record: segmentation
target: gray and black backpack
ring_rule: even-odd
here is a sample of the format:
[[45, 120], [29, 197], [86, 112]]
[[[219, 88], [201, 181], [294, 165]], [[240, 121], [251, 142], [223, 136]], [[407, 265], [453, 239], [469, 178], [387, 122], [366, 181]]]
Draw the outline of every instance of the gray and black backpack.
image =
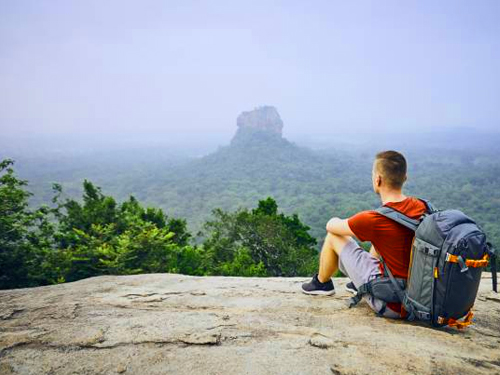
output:
[[491, 244], [487, 242], [485, 233], [474, 221], [459, 210], [436, 210], [428, 201], [421, 199], [427, 205], [427, 211], [419, 220], [415, 220], [388, 206], [379, 207], [376, 211], [415, 232], [411, 251], [408, 280], [395, 278], [382, 259], [386, 275], [373, 280], [359, 288], [356, 296], [351, 299], [349, 307], [356, 305], [363, 295], [368, 293], [386, 302], [400, 302], [408, 314], [406, 319], [427, 321], [438, 327], [447, 326], [454, 326], [460, 329], [470, 324], [473, 315], [472, 310], [478, 290], [483, 269], [490, 263], [492, 274], [493, 290], [497, 293], [496, 265], [495, 252]]

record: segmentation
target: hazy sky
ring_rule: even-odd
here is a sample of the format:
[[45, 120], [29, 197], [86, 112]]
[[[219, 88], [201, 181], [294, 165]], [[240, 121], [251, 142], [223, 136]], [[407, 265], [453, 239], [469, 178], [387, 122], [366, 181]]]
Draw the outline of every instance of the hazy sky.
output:
[[500, 128], [500, 1], [205, 1], [66, 1], [5, 1], [0, 1], [0, 129], [3, 134], [70, 134], [95, 135], [102, 139], [111, 136], [137, 136], [167, 137], [170, 132], [182, 137], [232, 136], [236, 128], [236, 117], [240, 112], [265, 104], [276, 106], [284, 121], [284, 136], [320, 134], [331, 136], [344, 131], [409, 130], [418, 128], [464, 126], [490, 130]]

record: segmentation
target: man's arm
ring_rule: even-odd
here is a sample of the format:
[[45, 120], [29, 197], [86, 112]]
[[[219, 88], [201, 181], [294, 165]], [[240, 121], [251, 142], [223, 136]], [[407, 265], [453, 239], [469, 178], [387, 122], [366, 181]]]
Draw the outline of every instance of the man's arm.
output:
[[330, 234], [349, 236], [354, 236], [354, 234], [350, 228], [348, 224], [348, 220], [346, 219], [342, 219], [335, 217], [329, 220], [326, 226], [326, 228], [327, 232], [332, 233]]
[[[356, 237], [350, 227], [348, 223], [348, 219], [342, 219], [335, 217], [328, 221], [326, 228], [327, 232], [338, 235], [345, 235], [352, 236]], [[372, 243], [370, 250], [370, 254], [380, 260], [380, 256]]]

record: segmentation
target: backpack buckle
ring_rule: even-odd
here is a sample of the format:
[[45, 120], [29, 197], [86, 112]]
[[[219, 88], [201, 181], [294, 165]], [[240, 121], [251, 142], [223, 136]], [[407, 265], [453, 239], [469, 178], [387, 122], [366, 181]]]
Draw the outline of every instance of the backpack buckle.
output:
[[418, 316], [419, 320], [430, 320], [431, 318], [431, 317], [430, 313], [423, 311], [416, 311], [416, 315]]
[[351, 308], [357, 305], [361, 300], [362, 299], [362, 295], [358, 293], [357, 294], [349, 299], [346, 303], [347, 307], [350, 308]]
[[461, 270], [460, 272], [463, 273], [468, 271], [468, 268], [462, 256], [458, 256], [457, 260], [460, 266]]
[[438, 255], [439, 251], [439, 249], [435, 249], [428, 246], [425, 246], [422, 250], [422, 251], [425, 255], [429, 255], [435, 257]]

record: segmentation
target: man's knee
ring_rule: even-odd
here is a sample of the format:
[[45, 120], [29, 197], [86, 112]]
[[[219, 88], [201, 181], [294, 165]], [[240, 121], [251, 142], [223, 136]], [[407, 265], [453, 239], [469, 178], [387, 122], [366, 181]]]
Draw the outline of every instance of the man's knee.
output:
[[336, 235], [329, 232], [328, 232], [325, 238], [325, 241], [329, 241], [329, 242], [336, 253], [339, 255], [346, 244], [352, 240], [352, 237], [348, 236]]

